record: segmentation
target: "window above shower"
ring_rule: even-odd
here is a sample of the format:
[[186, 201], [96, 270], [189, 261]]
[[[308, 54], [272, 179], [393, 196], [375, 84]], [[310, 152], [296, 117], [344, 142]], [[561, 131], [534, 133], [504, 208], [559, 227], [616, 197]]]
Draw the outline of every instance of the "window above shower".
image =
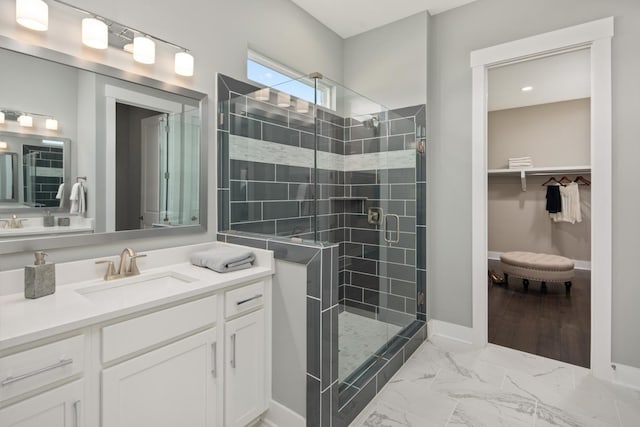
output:
[[252, 50], [248, 50], [247, 63], [247, 78], [252, 81], [263, 85], [266, 87], [272, 87], [277, 86], [279, 91], [287, 93], [295, 97], [325, 107], [334, 111], [336, 107], [335, 87], [320, 81], [314, 96], [314, 83], [313, 79], [299, 78], [305, 74], [288, 67]]

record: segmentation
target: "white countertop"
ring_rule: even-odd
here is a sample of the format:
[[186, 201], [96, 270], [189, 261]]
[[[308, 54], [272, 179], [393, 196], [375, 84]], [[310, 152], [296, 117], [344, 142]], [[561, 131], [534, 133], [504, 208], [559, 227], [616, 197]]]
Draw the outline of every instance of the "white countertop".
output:
[[[96, 272], [95, 260], [85, 260], [72, 263], [59, 264], [64, 285], [58, 285], [54, 294], [37, 299], [25, 299], [22, 292], [0, 296], [0, 351], [36, 340], [96, 324], [122, 316], [168, 304], [174, 304], [182, 300], [217, 291], [232, 286], [270, 276], [274, 273], [274, 265], [272, 253], [268, 251], [252, 249], [256, 255], [256, 261], [253, 268], [221, 274], [205, 268], [193, 266], [184, 259], [187, 254], [215, 246], [226, 246], [227, 244], [217, 242], [212, 244], [176, 248], [173, 264], [149, 268], [172, 257], [171, 249], [145, 252], [149, 258], [138, 259], [141, 275], [105, 282], [102, 277], [73, 282], [69, 281], [69, 267], [81, 267], [86, 268], [90, 264]], [[142, 279], [170, 271], [196, 280], [168, 289], [164, 288], [156, 295], [148, 296], [141, 300], [109, 298], [102, 300], [90, 299], [76, 291], [102, 284], [109, 286], [118, 283]], [[9, 272], [0, 272], [0, 284], [9, 279], [16, 281], [19, 275], [16, 270]], [[84, 272], [79, 268], [77, 273], [80, 277], [85, 276]], [[100, 271], [104, 270], [105, 266], [101, 264]]]

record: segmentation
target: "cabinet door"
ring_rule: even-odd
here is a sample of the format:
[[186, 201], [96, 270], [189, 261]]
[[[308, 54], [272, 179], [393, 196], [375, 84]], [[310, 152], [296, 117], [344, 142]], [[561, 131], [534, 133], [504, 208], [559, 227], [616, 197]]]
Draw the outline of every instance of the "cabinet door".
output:
[[266, 402], [265, 379], [266, 374], [265, 359], [265, 329], [264, 308], [226, 323], [225, 343], [225, 427], [243, 427], [266, 410]]
[[83, 396], [83, 390], [82, 381], [77, 381], [25, 400], [0, 410], [0, 427], [80, 427], [84, 426], [81, 409], [81, 404]]
[[181, 340], [102, 371], [102, 427], [141, 427], [145, 426], [162, 427], [188, 426], [193, 427], [214, 427], [217, 402], [216, 383], [216, 332], [214, 328]]

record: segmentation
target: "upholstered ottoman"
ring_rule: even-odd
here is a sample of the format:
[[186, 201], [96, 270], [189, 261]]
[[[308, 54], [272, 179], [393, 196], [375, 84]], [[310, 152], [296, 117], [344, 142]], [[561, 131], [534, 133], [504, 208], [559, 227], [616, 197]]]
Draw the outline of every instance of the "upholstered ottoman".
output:
[[541, 292], [546, 292], [546, 282], [559, 282], [565, 284], [566, 293], [569, 294], [572, 285], [571, 281], [574, 276], [574, 264], [572, 260], [568, 258], [556, 255], [527, 252], [514, 251], [512, 252], [507, 252], [501, 255], [501, 265], [505, 281], [505, 286], [508, 286], [508, 276], [511, 275], [522, 278], [524, 289], [528, 291], [529, 280], [541, 281]]

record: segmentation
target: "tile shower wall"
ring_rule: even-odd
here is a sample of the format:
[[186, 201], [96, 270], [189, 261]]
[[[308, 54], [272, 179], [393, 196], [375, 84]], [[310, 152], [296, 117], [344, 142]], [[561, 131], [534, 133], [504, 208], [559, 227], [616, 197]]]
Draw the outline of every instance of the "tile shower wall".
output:
[[[219, 177], [221, 195], [229, 199], [228, 210], [220, 215], [221, 229], [281, 236], [294, 236], [313, 240], [314, 184], [314, 130], [317, 125], [319, 134], [318, 141], [318, 239], [340, 244], [340, 307], [404, 326], [416, 317], [417, 301], [415, 292], [416, 274], [416, 168], [415, 159], [416, 131], [420, 114], [424, 115], [424, 106], [413, 107], [383, 113], [365, 122], [350, 118], [344, 119], [320, 109], [315, 126], [313, 112], [300, 114], [245, 96], [226, 87], [228, 96], [220, 107], [226, 120], [219, 133], [221, 150], [227, 157], [228, 172]], [[366, 218], [367, 208], [383, 206], [385, 213], [400, 215], [400, 242], [392, 247], [385, 245], [380, 227], [368, 224]], [[270, 102], [275, 104], [277, 93], [272, 89]], [[241, 87], [243, 94], [253, 89]], [[367, 170], [372, 163], [379, 167]]]

